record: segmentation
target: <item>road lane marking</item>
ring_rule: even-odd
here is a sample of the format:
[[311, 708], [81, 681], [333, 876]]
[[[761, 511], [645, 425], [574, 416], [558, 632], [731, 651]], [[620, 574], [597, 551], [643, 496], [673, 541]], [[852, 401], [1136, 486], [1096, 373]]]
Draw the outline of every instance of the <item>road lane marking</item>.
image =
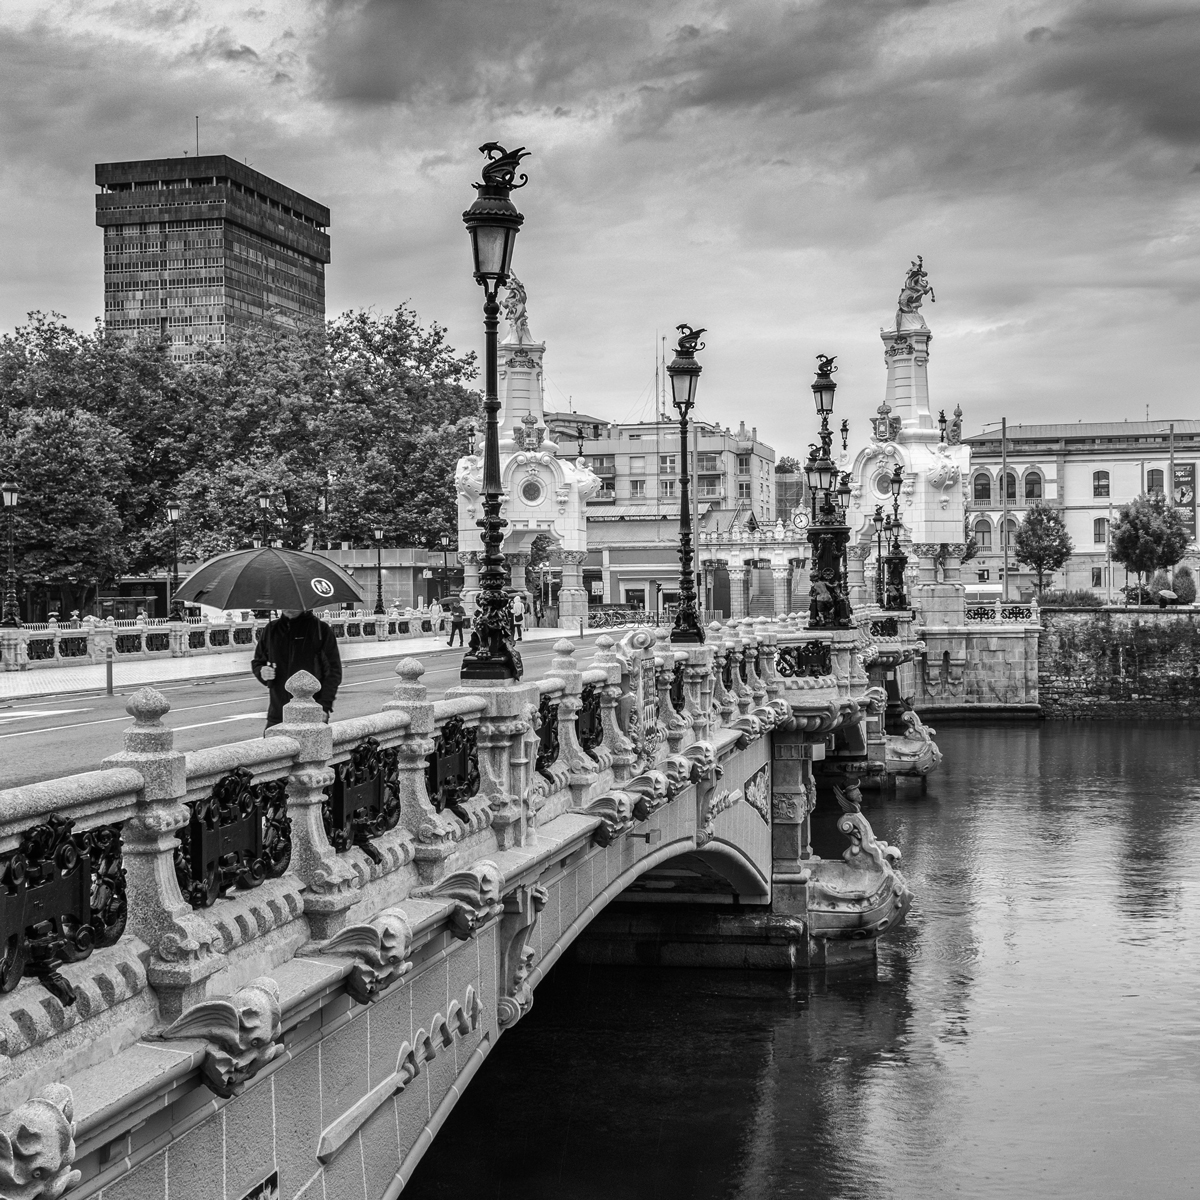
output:
[[8, 715], [0, 716], [0, 724], [5, 724], [20, 720], [35, 718], [55, 717], [61, 715], [91, 711], [90, 707], [83, 708], [73, 708], [57, 710], [30, 710]]
[[266, 713], [262, 710], [257, 710], [253, 712], [237, 714], [214, 720], [183, 726], [173, 727], [173, 732], [178, 732], [249, 719], [266, 720]]

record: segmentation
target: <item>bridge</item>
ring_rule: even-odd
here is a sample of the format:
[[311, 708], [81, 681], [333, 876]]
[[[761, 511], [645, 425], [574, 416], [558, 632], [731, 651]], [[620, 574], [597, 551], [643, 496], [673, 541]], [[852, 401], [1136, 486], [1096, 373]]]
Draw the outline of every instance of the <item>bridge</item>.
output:
[[859, 807], [862, 783], [930, 769], [930, 739], [918, 720], [899, 737], [885, 729], [893, 677], [914, 659], [910, 633], [866, 612], [847, 630], [808, 631], [796, 616], [714, 624], [704, 645], [673, 646], [652, 628], [599, 638], [588, 663], [563, 639], [544, 678], [457, 687], [430, 701], [416, 659], [402, 659], [393, 696], [379, 711], [326, 725], [311, 675], [292, 676], [284, 722], [262, 737], [184, 754], [174, 748], [168, 699], [148, 687], [132, 695], [124, 746], [95, 771], [0, 791], [0, 1198], [60, 1197], [378, 1200], [398, 1196], [450, 1111], [501, 1036], [530, 1010], [539, 982], [586, 929], [588, 954], [606, 960], [803, 970], [872, 962], [877, 939], [902, 921], [911, 899], [894, 848], [877, 840]]

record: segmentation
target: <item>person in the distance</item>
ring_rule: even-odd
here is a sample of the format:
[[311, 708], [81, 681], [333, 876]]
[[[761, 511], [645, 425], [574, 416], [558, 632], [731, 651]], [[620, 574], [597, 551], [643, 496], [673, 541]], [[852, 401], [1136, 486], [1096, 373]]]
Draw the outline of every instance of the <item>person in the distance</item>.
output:
[[283, 615], [269, 622], [262, 630], [251, 664], [253, 674], [270, 691], [266, 728], [282, 723], [284, 706], [292, 698], [285, 688], [287, 680], [301, 670], [311, 673], [322, 685], [314, 697], [324, 710], [328, 722], [342, 678], [342, 667], [336, 638], [330, 626], [309, 610], [284, 609]]

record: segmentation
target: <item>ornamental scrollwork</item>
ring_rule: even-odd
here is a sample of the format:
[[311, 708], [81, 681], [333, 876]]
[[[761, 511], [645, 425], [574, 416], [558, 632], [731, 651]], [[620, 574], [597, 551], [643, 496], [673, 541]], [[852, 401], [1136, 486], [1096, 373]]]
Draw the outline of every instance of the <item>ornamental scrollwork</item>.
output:
[[476, 728], [467, 726], [461, 716], [455, 716], [446, 721], [440, 728], [433, 750], [426, 758], [426, 789], [431, 802], [439, 813], [448, 810], [461, 821], [469, 825], [471, 818], [463, 803], [479, 793], [480, 777]]
[[373, 839], [395, 828], [401, 815], [398, 772], [399, 753], [395, 748], [383, 750], [376, 739], [367, 737], [351, 750], [348, 760], [334, 765], [335, 781], [326, 791], [326, 799], [322, 805], [322, 815], [327, 836], [335, 851], [341, 852], [358, 845], [376, 865], [382, 864], [382, 856], [373, 843]]

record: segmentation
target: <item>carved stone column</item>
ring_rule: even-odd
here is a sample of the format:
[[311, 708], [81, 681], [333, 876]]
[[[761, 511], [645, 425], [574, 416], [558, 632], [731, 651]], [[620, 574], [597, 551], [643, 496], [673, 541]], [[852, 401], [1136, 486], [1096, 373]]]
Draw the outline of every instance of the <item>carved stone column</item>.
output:
[[173, 1018], [204, 997], [208, 978], [226, 964], [213, 950], [221, 942], [214, 927], [190, 906], [180, 890], [174, 862], [178, 831], [191, 817], [182, 799], [186, 794], [185, 756], [173, 749], [173, 732], [161, 722], [171, 706], [162, 694], [146, 686], [133, 694], [125, 709], [135, 720], [125, 734], [125, 750], [102, 761], [103, 768], [131, 768], [142, 775], [143, 787], [134, 816], [122, 828], [122, 855], [126, 878], [129, 932], [142, 939], [152, 950], [146, 977], [158, 995], [163, 1017]]
[[730, 585], [730, 618], [735, 621], [742, 619], [746, 614], [746, 599], [745, 590], [746, 568], [742, 566], [731, 566], [728, 569]]
[[788, 586], [790, 574], [790, 567], [772, 567], [774, 594], [774, 615], [779, 616], [786, 614], [788, 610]]
[[869, 597], [866, 582], [865, 561], [873, 548], [869, 543], [850, 545], [847, 550], [849, 595], [851, 607], [856, 609], [864, 606], [875, 598], [872, 593]]
[[462, 567], [464, 574], [462, 594], [462, 599], [465, 610], [468, 614], [472, 612], [475, 602], [475, 598], [480, 588], [479, 551], [458, 551], [457, 560]]
[[292, 855], [289, 869], [304, 882], [304, 906], [315, 940], [323, 940], [336, 934], [346, 923], [346, 910], [358, 900], [353, 869], [340, 858], [329, 842], [321, 809], [327, 797], [325, 789], [334, 784], [334, 772], [329, 763], [333, 753], [333, 735], [322, 708], [312, 699], [320, 689], [320, 682], [308, 672], [301, 671], [292, 676], [285, 685], [292, 698], [283, 708], [283, 722], [266, 730], [266, 737], [292, 737], [300, 747], [287, 782], [287, 807], [291, 823]]
[[526, 578], [526, 573], [529, 566], [531, 555], [527, 552], [511, 552], [504, 555], [508, 569], [510, 585], [520, 590], [525, 590], [527, 585]]
[[562, 581], [559, 593], [559, 628], [579, 630], [581, 620], [586, 623], [588, 607], [587, 593], [583, 586], [582, 565], [587, 556], [587, 551], [562, 551], [560, 555], [562, 562]]

